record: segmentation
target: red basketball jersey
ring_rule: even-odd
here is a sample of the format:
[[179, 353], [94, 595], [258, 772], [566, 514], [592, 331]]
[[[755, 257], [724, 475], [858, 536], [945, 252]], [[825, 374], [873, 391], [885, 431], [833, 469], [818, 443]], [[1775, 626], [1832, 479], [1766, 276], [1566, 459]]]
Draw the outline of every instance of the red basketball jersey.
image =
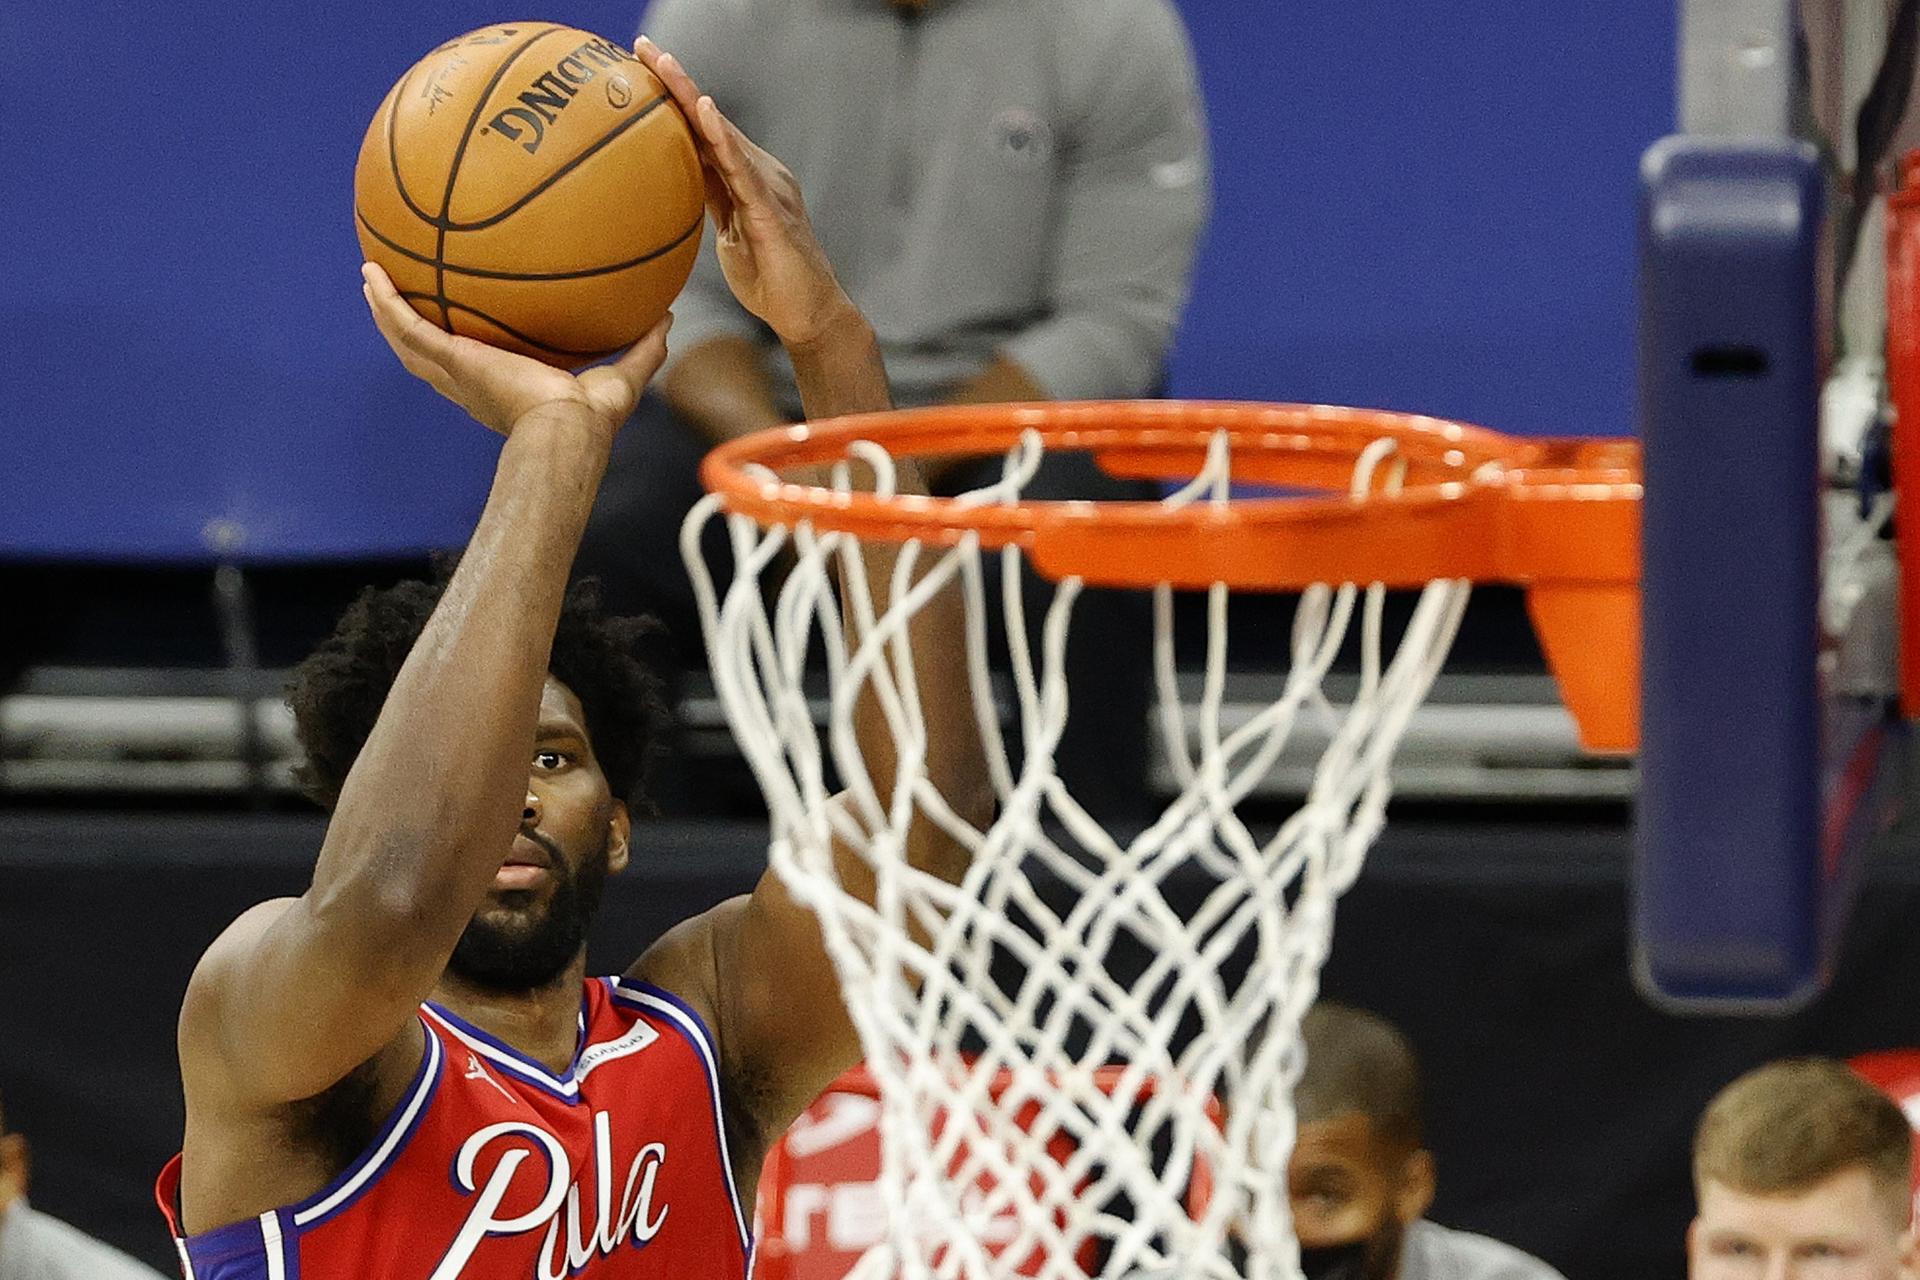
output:
[[422, 1005], [427, 1050], [417, 1075], [371, 1145], [327, 1187], [303, 1202], [183, 1239], [176, 1212], [180, 1157], [160, 1174], [158, 1198], [174, 1232], [186, 1280], [716, 1280], [746, 1276], [752, 1247], [729, 1164], [713, 1040], [699, 1017], [675, 996], [647, 984], [600, 978], [584, 984], [578, 1049], [572, 1067], [560, 1077], [439, 1005]]

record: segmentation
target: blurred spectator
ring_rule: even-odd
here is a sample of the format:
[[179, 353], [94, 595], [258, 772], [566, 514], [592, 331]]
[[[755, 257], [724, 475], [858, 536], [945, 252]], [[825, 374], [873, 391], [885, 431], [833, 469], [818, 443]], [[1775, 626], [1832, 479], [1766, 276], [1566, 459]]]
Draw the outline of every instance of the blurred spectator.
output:
[[25, 1137], [7, 1130], [4, 1106], [0, 1101], [0, 1280], [161, 1280], [158, 1273], [60, 1221], [30, 1207], [26, 1199], [30, 1174], [30, 1153]]
[[[747, 134], [786, 159], [801, 182], [823, 247], [878, 332], [899, 405], [1138, 397], [1157, 389], [1208, 206], [1209, 171], [1191, 48], [1169, 0], [658, 0], [645, 14], [644, 33], [681, 60]], [[699, 494], [696, 461], [712, 444], [800, 416], [791, 366], [771, 336], [731, 298], [711, 249], [713, 230], [679, 303], [668, 365], [616, 448], [580, 564], [603, 579], [614, 608], [659, 612], [685, 648], [700, 638], [677, 542], [679, 523]], [[1054, 485], [1087, 497], [1091, 471]]]
[[1911, 1184], [1913, 1135], [1906, 1117], [1892, 1100], [1837, 1061], [1808, 1058], [1775, 1062], [1745, 1074], [1721, 1091], [1704, 1111], [1694, 1141], [1693, 1172], [1698, 1208], [1687, 1238], [1690, 1280], [1896, 1280], [1920, 1274], [1915, 1242]]
[[[1192, 50], [1171, 0], [653, 0], [642, 29], [680, 60], [745, 131], [788, 162], [802, 184], [815, 227], [848, 292], [875, 324], [897, 405], [1136, 397], [1157, 392], [1209, 204], [1210, 173]], [[768, 333], [732, 300], [713, 253], [710, 238], [678, 303], [668, 363], [616, 444], [577, 565], [600, 578], [613, 610], [660, 617], [680, 668], [705, 670], [701, 630], [678, 539], [684, 516], [701, 495], [697, 463], [715, 443], [801, 416], [790, 363]], [[1081, 805], [1107, 822], [1130, 820], [1144, 806], [1150, 615], [1142, 593], [1089, 591], [1077, 605], [1066, 671], [1075, 709], [1055, 756], [1059, 774]], [[1033, 498], [1152, 498], [1152, 486], [1106, 478], [1083, 454], [1049, 458], [1027, 490]], [[658, 789], [666, 812], [698, 807], [715, 792], [667, 768]], [[936, 492], [952, 493], [998, 477], [998, 465], [981, 463], [930, 477]], [[710, 564], [727, 564], [723, 524], [712, 525], [706, 549]], [[1042, 617], [1041, 595], [1029, 583], [1028, 614]]]
[[1302, 1022], [1307, 1064], [1295, 1092], [1299, 1129], [1289, 1169], [1289, 1191], [1304, 1275], [1315, 1280], [1562, 1280], [1553, 1268], [1523, 1252], [1483, 1236], [1440, 1226], [1425, 1219], [1436, 1188], [1435, 1161], [1424, 1145], [1422, 1087], [1417, 1060], [1403, 1034], [1378, 1016], [1323, 1001]]

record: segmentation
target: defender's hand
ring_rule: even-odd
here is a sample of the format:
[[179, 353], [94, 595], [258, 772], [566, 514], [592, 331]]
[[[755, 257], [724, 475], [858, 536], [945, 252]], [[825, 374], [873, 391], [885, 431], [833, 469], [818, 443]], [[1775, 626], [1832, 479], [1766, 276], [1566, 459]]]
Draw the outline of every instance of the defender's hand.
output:
[[796, 179], [783, 163], [748, 139], [697, 86], [679, 62], [641, 36], [635, 53], [667, 88], [692, 126], [704, 167], [708, 211], [715, 225], [718, 258], [729, 285], [743, 306], [768, 324], [789, 347], [809, 345], [854, 311], [812, 229]]
[[449, 334], [423, 318], [401, 297], [379, 265], [363, 264], [363, 291], [378, 328], [405, 367], [492, 430], [509, 436], [516, 424], [535, 414], [563, 416], [599, 432], [609, 444], [664, 359], [671, 313], [615, 361], [571, 374], [465, 336]]

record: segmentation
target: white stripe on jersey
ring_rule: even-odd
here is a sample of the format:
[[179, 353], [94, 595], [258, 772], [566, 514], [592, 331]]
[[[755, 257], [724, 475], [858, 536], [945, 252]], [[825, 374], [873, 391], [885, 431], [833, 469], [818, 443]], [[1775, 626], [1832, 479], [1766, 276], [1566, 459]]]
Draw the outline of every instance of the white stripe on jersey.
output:
[[284, 1253], [284, 1246], [276, 1211], [269, 1211], [259, 1216], [267, 1268], [267, 1280], [287, 1280], [287, 1270]]
[[419, 1083], [382, 1144], [354, 1175], [324, 1200], [293, 1215], [293, 1225], [298, 1229], [324, 1216], [357, 1193], [384, 1168], [413, 1124], [439, 1073], [443, 1049], [439, 1037], [423, 1024], [427, 1045], [427, 1058]]

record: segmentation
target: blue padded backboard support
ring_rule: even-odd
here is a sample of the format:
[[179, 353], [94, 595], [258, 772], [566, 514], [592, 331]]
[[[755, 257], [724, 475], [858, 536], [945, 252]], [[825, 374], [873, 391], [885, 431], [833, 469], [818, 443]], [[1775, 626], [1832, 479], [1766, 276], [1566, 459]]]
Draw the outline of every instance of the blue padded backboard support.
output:
[[1837, 933], [1839, 878], [1823, 856], [1824, 796], [1818, 617], [1821, 523], [1818, 448], [1820, 269], [1823, 181], [1814, 149], [1794, 141], [1682, 137], [1656, 143], [1644, 159], [1640, 273], [1640, 402], [1644, 457], [1642, 742], [1636, 885], [1637, 963], [1643, 985], [1659, 1000], [1686, 1005], [1790, 1006], [1818, 990]]

